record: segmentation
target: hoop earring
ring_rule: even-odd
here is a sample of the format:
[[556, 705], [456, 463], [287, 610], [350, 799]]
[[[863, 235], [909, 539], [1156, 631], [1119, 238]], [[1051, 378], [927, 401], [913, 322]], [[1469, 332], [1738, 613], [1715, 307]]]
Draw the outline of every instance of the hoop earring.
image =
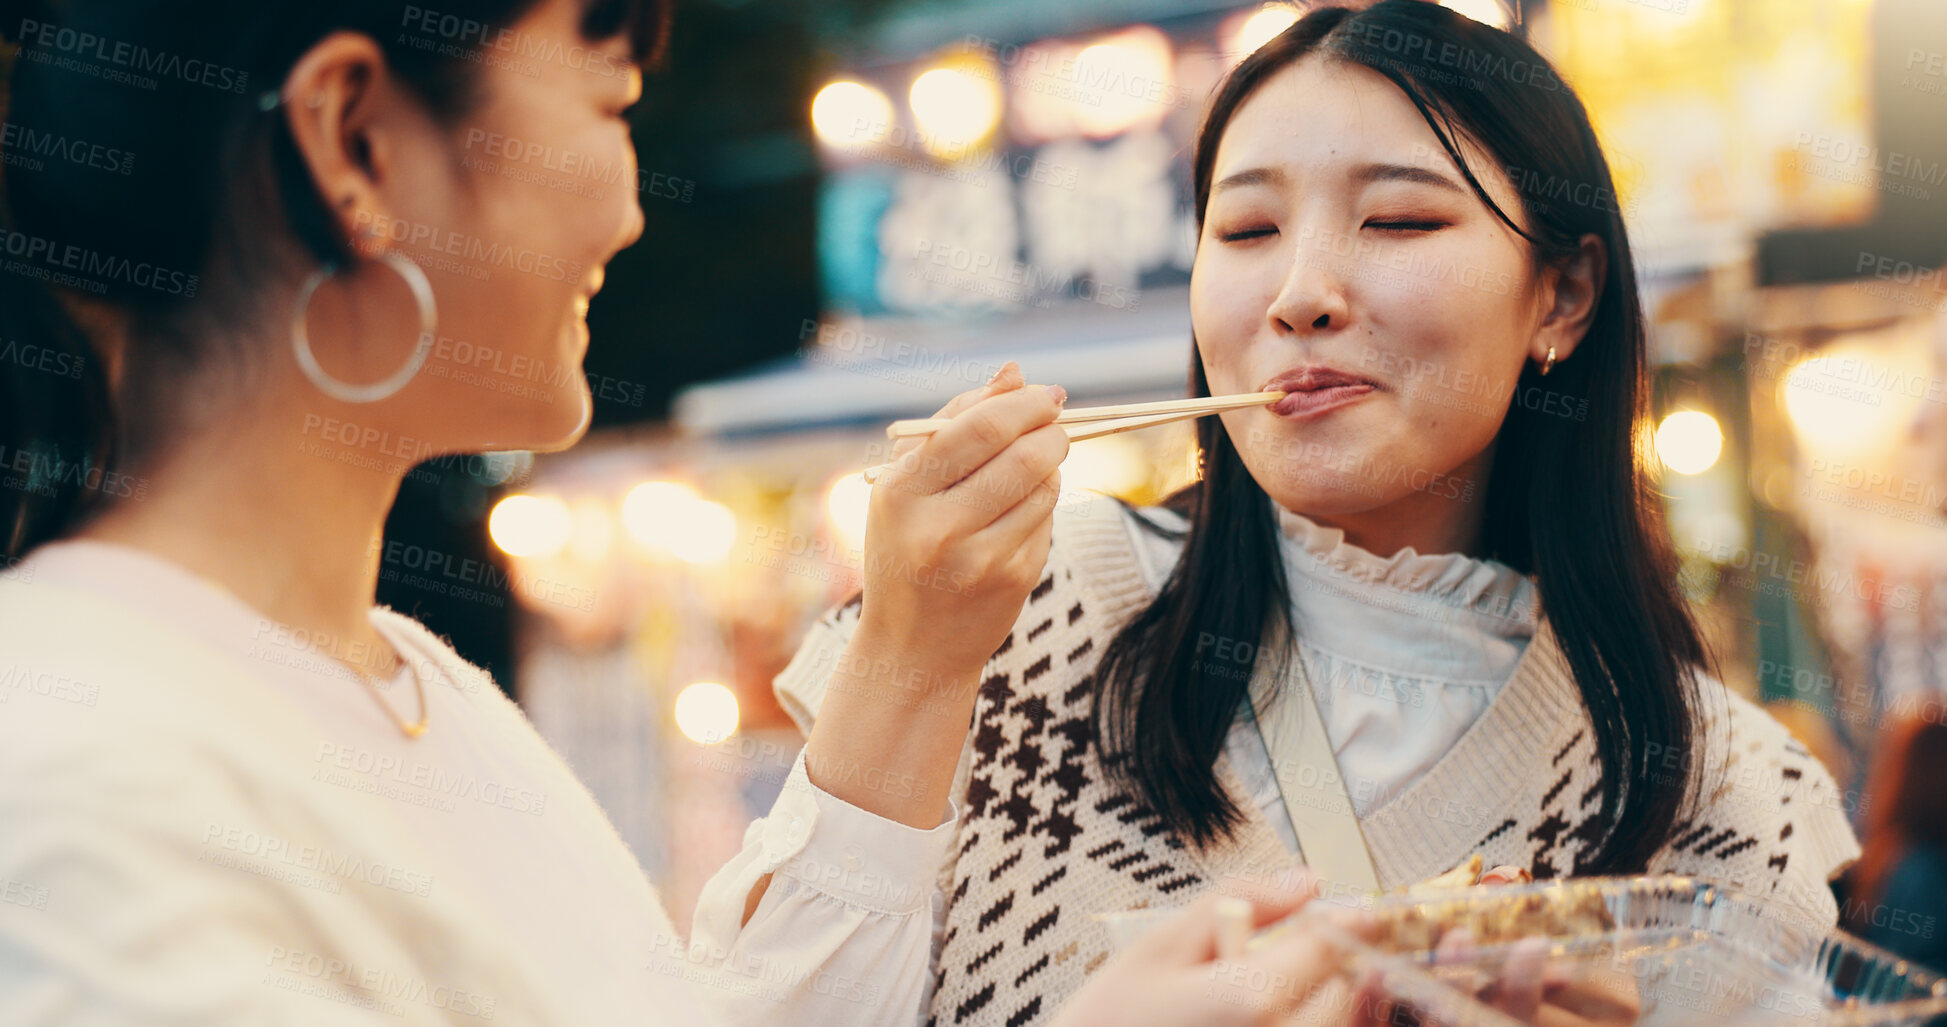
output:
[[1550, 346], [1546, 355], [1546, 358], [1540, 370], [1540, 375], [1545, 376], [1550, 372], [1555, 365], [1556, 361], [1556, 347]]
[[402, 389], [421, 369], [432, 347], [437, 321], [437, 311], [431, 287], [422, 269], [408, 257], [389, 250], [376, 258], [401, 276], [412, 293], [419, 315], [419, 328], [416, 347], [404, 366], [387, 378], [375, 383], [356, 385], [336, 380], [321, 368], [312, 352], [305, 323], [309, 303], [318, 287], [338, 269], [335, 263], [327, 263], [315, 271], [302, 286], [296, 302], [291, 333], [293, 349], [300, 369], [313, 385], [328, 396], [349, 403], [371, 403], [390, 397]]

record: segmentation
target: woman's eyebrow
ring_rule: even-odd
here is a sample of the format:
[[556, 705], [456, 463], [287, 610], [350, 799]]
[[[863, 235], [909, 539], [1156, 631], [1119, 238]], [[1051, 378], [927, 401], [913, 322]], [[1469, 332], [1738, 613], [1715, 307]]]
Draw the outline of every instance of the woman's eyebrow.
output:
[[1286, 182], [1286, 175], [1281, 169], [1270, 166], [1262, 166], [1238, 172], [1219, 180], [1212, 188], [1212, 194], [1227, 189], [1255, 185], [1279, 186]]
[[1403, 181], [1431, 185], [1465, 195], [1469, 192], [1448, 176], [1427, 168], [1410, 165], [1386, 163], [1367, 163], [1354, 168], [1351, 175], [1353, 181], [1366, 184], [1382, 181]]
[[[1431, 185], [1465, 195], [1469, 192], [1450, 177], [1437, 171], [1412, 165], [1378, 162], [1360, 164], [1352, 169], [1350, 177], [1353, 182], [1363, 184], [1384, 181], [1401, 181]], [[1284, 170], [1274, 166], [1261, 166], [1237, 172], [1218, 181], [1212, 188], [1212, 194], [1231, 188], [1259, 185], [1276, 187], [1285, 184], [1288, 180]]]

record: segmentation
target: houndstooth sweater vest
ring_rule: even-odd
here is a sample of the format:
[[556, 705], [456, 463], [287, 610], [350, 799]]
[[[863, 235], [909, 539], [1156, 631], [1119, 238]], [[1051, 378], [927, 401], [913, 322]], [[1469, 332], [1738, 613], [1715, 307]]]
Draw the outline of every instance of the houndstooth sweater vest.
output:
[[[1296, 863], [1261, 812], [1239, 799], [1248, 819], [1230, 843], [1200, 854], [1164, 826], [1140, 798], [1104, 779], [1091, 713], [1097, 660], [1114, 631], [1153, 596], [1136, 563], [1127, 515], [1119, 504], [1100, 496], [1057, 511], [1055, 543], [1045, 578], [1032, 592], [1012, 633], [986, 665], [953, 793], [960, 814], [956, 842], [937, 881], [944, 901], [934, 951], [935, 986], [923, 1022], [934, 1025], [1043, 1023], [1110, 955], [1094, 913], [1183, 904], [1212, 887], [1242, 894], [1294, 870]], [[1433, 768], [1360, 821], [1383, 885], [1394, 888], [1434, 876], [1479, 851], [1487, 864], [1529, 866], [1537, 878], [1577, 875], [1599, 836], [1600, 772], [1586, 711], [1545, 618], [1511, 678], [1479, 720]], [[1860, 854], [1829, 773], [1764, 712], [1706, 678], [1702, 770], [1707, 786], [1699, 813], [1684, 820], [1650, 869], [1707, 878], [1775, 899], [1782, 915], [1829, 928], [1838, 914], [1827, 880]], [[775, 687], [786, 708], [807, 732], [824, 689], [858, 619], [856, 599], [819, 621]], [[1235, 796], [1245, 793], [1225, 760], [1218, 775]]]

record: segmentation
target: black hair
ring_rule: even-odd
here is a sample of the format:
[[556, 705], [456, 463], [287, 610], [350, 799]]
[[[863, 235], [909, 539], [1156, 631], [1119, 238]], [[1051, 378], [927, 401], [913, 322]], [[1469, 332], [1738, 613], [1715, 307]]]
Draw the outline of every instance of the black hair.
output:
[[[435, 8], [386, 0], [304, 3], [221, 0], [189, 7], [150, 0], [71, 0], [42, 4], [0, 3], [5, 119], [0, 138], [0, 447], [0, 560], [10, 561], [69, 530], [105, 496], [129, 495], [133, 486], [116, 468], [158, 444], [187, 369], [250, 363], [213, 353], [275, 273], [270, 239], [287, 236], [317, 263], [347, 259], [348, 245], [295, 148], [278, 94], [300, 57], [332, 32], [351, 31], [371, 37], [398, 78], [442, 121], [455, 121], [475, 105], [482, 71], [506, 49], [537, 45], [511, 30], [540, 0], [443, 0]], [[583, 0], [580, 31], [590, 42], [627, 38], [640, 65], [660, 60], [669, 21], [668, 0]], [[146, 375], [139, 391], [111, 387], [134, 352]], [[610, 62], [599, 71], [625, 75], [630, 67]], [[121, 354], [117, 367], [104, 366], [103, 353]], [[99, 346], [112, 331], [118, 345]]]
[[[1360, 12], [1333, 7], [1313, 11], [1236, 66], [1214, 96], [1197, 137], [1193, 171], [1197, 219], [1203, 223], [1218, 144], [1232, 115], [1267, 78], [1309, 56], [1360, 65], [1386, 77], [1412, 101], [1481, 200], [1528, 241], [1537, 267], [1575, 253], [1584, 234], [1600, 238], [1608, 256], [1597, 307], [1585, 339], [1553, 372], [1548, 387], [1586, 402], [1586, 415], [1572, 421], [1513, 403], [1498, 433], [1485, 496], [1483, 555], [1536, 577], [1542, 608], [1556, 633], [1590, 719], [1603, 779], [1597, 830], [1575, 859], [1575, 873], [1638, 873], [1665, 842], [1696, 788], [1690, 769], [1649, 777], [1661, 754], [1691, 753], [1697, 698], [1695, 672], [1709, 665], [1700, 634], [1677, 588], [1673, 550], [1636, 441], [1648, 404], [1644, 326], [1626, 234], [1614, 197], [1612, 178], [1584, 108], [1543, 57], [1521, 39], [1421, 0], [1385, 0]], [[1249, 673], [1199, 657], [1198, 639], [1267, 640], [1249, 659], [1290, 659], [1291, 614], [1272, 505], [1217, 418], [1198, 424], [1202, 479], [1165, 501], [1189, 520], [1181, 556], [1156, 598], [1117, 631], [1098, 667], [1095, 713], [1106, 768], [1114, 778], [1135, 789], [1175, 832], [1204, 847], [1232, 834], [1243, 814], [1216, 778], [1215, 763], [1249, 688]], [[1499, 162], [1520, 193], [1526, 229], [1488, 195], [1460, 150], [1468, 137]], [[1191, 393], [1210, 395], [1192, 338]], [[1537, 387], [1537, 371], [1525, 364], [1515, 396]]]

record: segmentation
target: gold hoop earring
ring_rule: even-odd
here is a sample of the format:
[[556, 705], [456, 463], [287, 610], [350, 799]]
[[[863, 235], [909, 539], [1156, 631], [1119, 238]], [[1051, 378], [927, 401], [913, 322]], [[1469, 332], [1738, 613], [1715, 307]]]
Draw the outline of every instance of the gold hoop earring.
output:
[[1546, 376], [1553, 368], [1556, 362], [1557, 356], [1556, 347], [1550, 345], [1545, 360], [1540, 370], [1541, 376]]

